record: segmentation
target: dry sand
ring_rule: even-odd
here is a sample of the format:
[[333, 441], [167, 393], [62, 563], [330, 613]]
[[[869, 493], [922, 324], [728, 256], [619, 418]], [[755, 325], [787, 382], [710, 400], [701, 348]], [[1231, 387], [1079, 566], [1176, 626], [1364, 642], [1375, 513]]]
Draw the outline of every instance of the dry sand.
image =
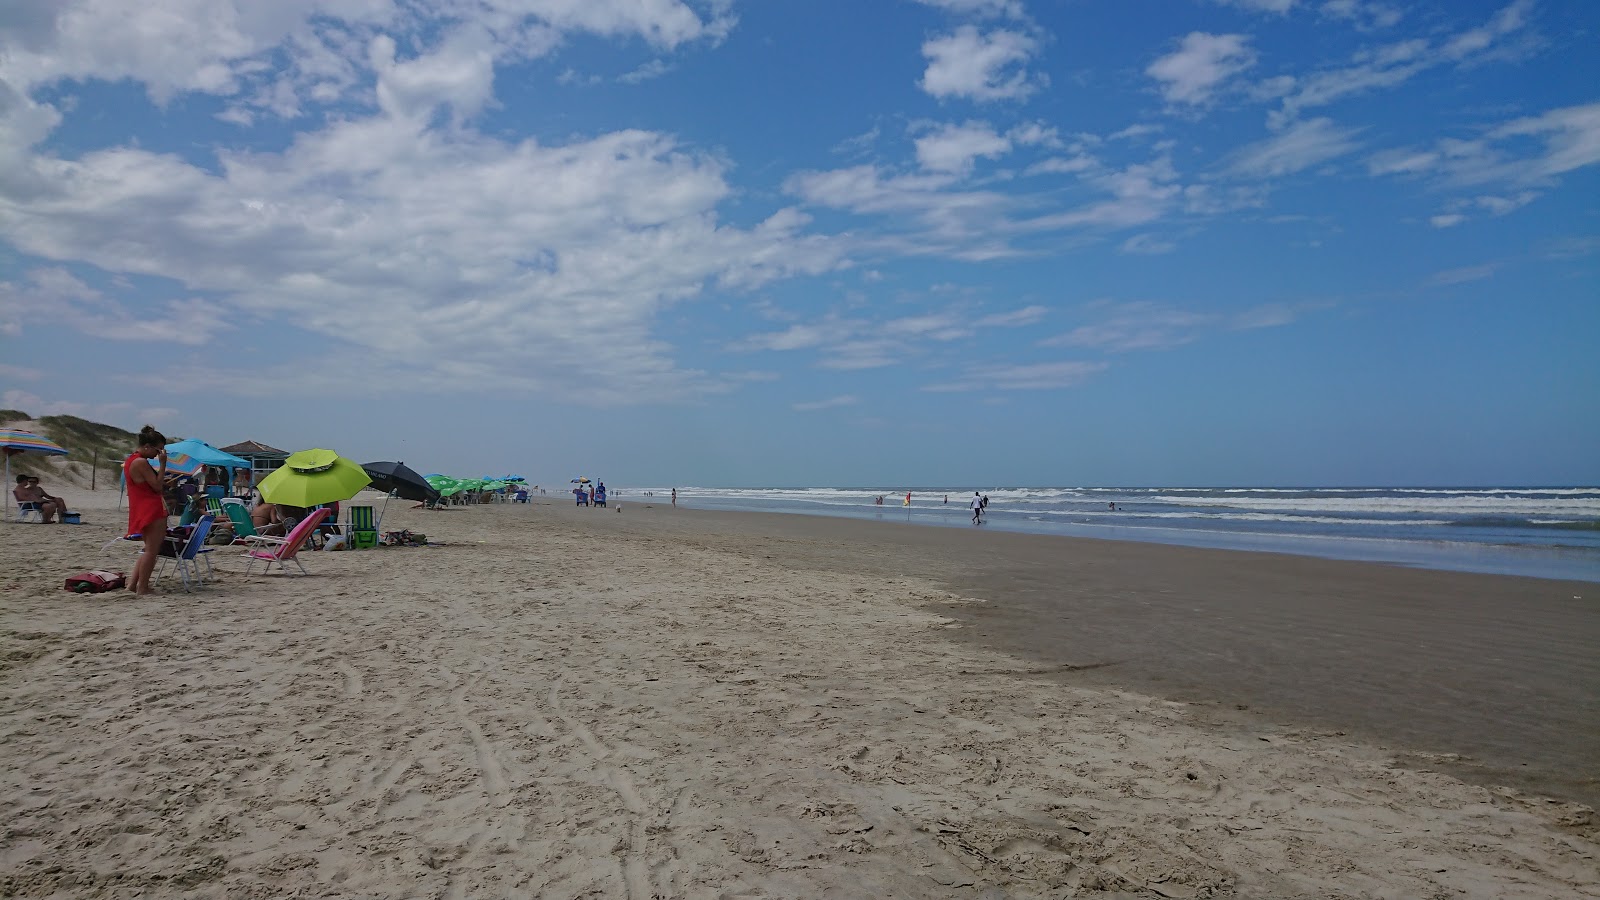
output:
[[[68, 500], [89, 511], [89, 526], [0, 526], [1, 814], [0, 895], [35, 897], [1065, 897], [1600, 897], [1600, 834], [1585, 807], [1397, 765], [1391, 751], [1343, 737], [1097, 684], [1062, 683], [1059, 667], [958, 637], [1007, 598], [969, 589], [899, 546], [908, 540], [941, 557], [937, 535], [837, 541], [826, 526], [773, 536], [761, 517], [715, 516], [624, 501], [623, 513], [542, 504], [430, 512], [391, 508], [385, 527], [423, 530], [445, 546], [306, 556], [312, 577], [247, 578], [222, 549], [215, 581], [198, 592], [76, 597], [59, 589], [65, 574], [132, 555], [97, 549], [120, 530], [111, 495], [72, 491]], [[1064, 564], [1093, 552], [1084, 542], [1059, 541], [1052, 552]], [[1139, 559], [1187, 560], [1150, 546]]]

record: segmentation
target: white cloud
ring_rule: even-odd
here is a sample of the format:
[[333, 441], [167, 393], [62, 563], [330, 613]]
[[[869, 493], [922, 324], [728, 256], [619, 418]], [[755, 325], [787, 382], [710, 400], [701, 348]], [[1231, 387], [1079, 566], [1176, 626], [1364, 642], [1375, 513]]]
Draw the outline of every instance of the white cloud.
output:
[[916, 154], [920, 165], [926, 170], [961, 175], [969, 174], [977, 158], [996, 159], [1010, 152], [1012, 145], [1009, 139], [996, 133], [987, 122], [968, 122], [961, 125], [948, 124], [915, 139]]
[[26, 273], [24, 282], [0, 282], [0, 322], [14, 323], [18, 334], [39, 325], [67, 327], [100, 339], [202, 346], [220, 334], [230, 328], [225, 311], [213, 302], [195, 298], [171, 299], [137, 313], [124, 303], [92, 287], [61, 268], [39, 268]]
[[1230, 79], [1251, 67], [1255, 61], [1255, 55], [1248, 45], [1248, 37], [1238, 34], [1211, 34], [1194, 31], [1183, 38], [1177, 50], [1156, 60], [1146, 70], [1146, 74], [1161, 83], [1162, 94], [1169, 103], [1199, 106], [1209, 103], [1215, 93]]
[[392, 73], [397, 102], [408, 105], [415, 90], [432, 97], [443, 91], [451, 101], [482, 102], [480, 53], [499, 59], [535, 58], [551, 52], [566, 34], [584, 33], [613, 38], [637, 37], [665, 51], [699, 40], [720, 41], [736, 23], [726, 3], [711, 3], [704, 17], [682, 0], [477, 0], [431, 5], [379, 0], [153, 0], [132, 4], [115, 0], [7, 0], [16, 13], [0, 21], [0, 41], [8, 50], [0, 59], [0, 78], [24, 91], [62, 79], [134, 80], [159, 104], [188, 91], [234, 98], [228, 119], [242, 123], [252, 120], [254, 110], [292, 118], [307, 104], [343, 100], [360, 82], [371, 42], [380, 37], [447, 33], [441, 46], [415, 56], [411, 62], [427, 61], [421, 68]]
[[969, 337], [983, 329], [1020, 327], [1036, 323], [1047, 314], [1044, 306], [1032, 305], [1014, 310], [977, 316], [967, 309], [949, 308], [879, 320], [861, 317], [826, 316], [816, 321], [792, 324], [780, 330], [749, 335], [729, 344], [727, 349], [734, 352], [815, 350], [818, 355], [817, 366], [837, 370], [856, 370], [893, 365], [906, 359], [927, 353], [938, 345]]
[[485, 32], [467, 28], [451, 35], [434, 52], [408, 60], [396, 60], [396, 43], [386, 35], [377, 36], [371, 44], [370, 63], [377, 76], [376, 95], [380, 108], [391, 115], [427, 118], [437, 107], [449, 105], [458, 121], [474, 116], [492, 98], [494, 73], [494, 44]]
[[1073, 157], [1056, 157], [1048, 158], [1027, 167], [1023, 173], [1027, 175], [1058, 174], [1077, 174], [1089, 171], [1097, 167], [1097, 161], [1091, 157], [1085, 156], [1075, 156]]
[[1429, 279], [1429, 284], [1435, 286], [1449, 286], [1483, 280], [1492, 277], [1499, 268], [1498, 264], [1490, 263], [1486, 264], [1457, 268], [1438, 272]]
[[739, 290], [795, 274], [827, 272], [841, 259], [836, 243], [804, 233], [806, 216], [783, 209], [753, 228], [735, 228], [717, 222], [716, 207], [730, 193], [719, 162], [650, 132], [626, 131], [549, 147], [530, 140], [511, 145], [463, 130], [433, 130], [416, 119], [381, 116], [337, 122], [301, 136], [281, 153], [221, 153], [218, 172], [205, 171], [173, 157], [127, 148], [88, 153], [74, 161], [39, 155], [1, 181], [0, 234], [26, 254], [87, 263], [107, 272], [164, 276], [218, 300], [195, 308], [134, 312], [97, 308], [88, 294], [54, 293], [61, 315], [83, 330], [108, 336], [173, 339], [163, 315], [201, 323], [186, 335], [205, 335], [207, 311], [247, 310], [378, 353], [404, 353], [426, 382], [441, 389], [484, 384], [559, 391], [594, 402], [630, 402], [723, 388], [716, 378], [674, 367], [671, 348], [651, 337], [652, 320], [664, 309], [715, 287]]
[[981, 390], [1048, 390], [1069, 388], [1078, 385], [1108, 368], [1108, 364], [1103, 362], [1070, 361], [1032, 364], [972, 367], [957, 381], [928, 385], [922, 389], [931, 392], [965, 392]]
[[975, 322], [977, 327], [1018, 327], [1037, 323], [1048, 315], [1048, 308], [1040, 305], [1031, 305], [1011, 312], [994, 314], [982, 317]]
[[1018, 222], [1017, 228], [1032, 230], [1050, 230], [1066, 228], [1128, 228], [1149, 223], [1170, 212], [1184, 191], [1176, 182], [1177, 174], [1168, 157], [1162, 156], [1148, 163], [1131, 164], [1119, 170], [1097, 169], [1085, 175], [1085, 180], [1109, 195], [1109, 199], [1091, 203], [1065, 212], [1045, 215]]
[[0, 363], [0, 377], [8, 378], [23, 381], [35, 381], [41, 378], [44, 374], [43, 370], [9, 364]]
[[985, 34], [973, 25], [963, 25], [950, 34], [930, 39], [923, 44], [922, 53], [929, 62], [918, 86], [935, 98], [965, 98], [982, 101], [1026, 98], [1047, 82], [1045, 76], [1028, 72], [1024, 65], [1037, 51], [1037, 41], [1025, 33], [998, 28]]
[[35, 417], [67, 415], [100, 422], [119, 423], [147, 423], [167, 420], [177, 415], [178, 410], [162, 407], [140, 408], [130, 402], [87, 402], [51, 400], [26, 391], [11, 389], [0, 393], [0, 407], [19, 410]]
[[1528, 138], [1544, 142], [1543, 152], [1530, 158], [1531, 165], [1524, 166], [1515, 162], [1508, 164], [1511, 170], [1520, 170], [1516, 177], [1525, 182], [1540, 181], [1600, 162], [1600, 102], [1551, 110], [1541, 115], [1522, 118], [1498, 127], [1489, 133], [1488, 140], [1492, 142]]
[[1476, 189], [1491, 185], [1495, 192], [1470, 195], [1452, 200], [1445, 211], [1429, 220], [1437, 228], [1453, 227], [1468, 220], [1468, 213], [1475, 210], [1497, 216], [1508, 214], [1538, 199], [1543, 189], [1555, 187], [1570, 172], [1600, 163], [1600, 103], [1554, 109], [1537, 115], [1519, 118], [1492, 128], [1473, 139], [1445, 138], [1430, 148], [1400, 148], [1377, 154], [1367, 160], [1371, 174], [1429, 177], [1445, 187]]
[[[1284, 102], [1278, 116], [1285, 121], [1293, 119], [1306, 110], [1324, 106], [1354, 95], [1400, 85], [1426, 70], [1448, 64], [1468, 65], [1497, 55], [1504, 40], [1525, 28], [1530, 3], [1525, 0], [1517, 0], [1496, 14], [1485, 26], [1464, 31], [1435, 41], [1416, 39], [1396, 42], [1362, 50], [1353, 55], [1349, 65], [1323, 70], [1298, 79], [1284, 78], [1274, 79], [1270, 89], [1257, 92], [1282, 97]], [[1390, 16], [1368, 4], [1350, 7], [1353, 14], [1366, 15], [1377, 25], [1394, 24]], [[1346, 8], [1342, 5], [1329, 3], [1323, 11], [1335, 15]]]
[[1099, 320], [1040, 342], [1041, 346], [1089, 348], [1112, 353], [1169, 348], [1191, 343], [1212, 332], [1248, 330], [1286, 325], [1296, 321], [1302, 313], [1315, 307], [1308, 305], [1265, 304], [1236, 313], [1198, 312], [1152, 302], [1117, 303], [1102, 301], [1090, 305], [1091, 310], [1100, 314]]
[[673, 67], [662, 59], [654, 59], [618, 77], [616, 81], [627, 84], [639, 84], [662, 76], [671, 71]]
[[851, 395], [842, 395], [823, 400], [793, 403], [792, 408], [796, 411], [805, 412], [823, 410], [854, 405], [860, 402], [858, 397]]
[[1484, 25], [1455, 35], [1442, 48], [1443, 55], [1454, 60], [1460, 60], [1489, 49], [1496, 41], [1521, 29], [1525, 26], [1533, 6], [1533, 0], [1515, 0], [1511, 4], [1501, 9]]
[[1292, 123], [1267, 139], [1241, 148], [1232, 155], [1226, 171], [1231, 176], [1249, 178], [1269, 178], [1292, 174], [1352, 152], [1360, 146], [1353, 138], [1360, 130], [1337, 126], [1328, 118], [1317, 118]]
[[1297, 0], [1217, 0], [1219, 3], [1250, 11], [1270, 13], [1282, 15], [1290, 11], [1296, 4]]
[[1436, 167], [1440, 160], [1439, 154], [1432, 152], [1404, 149], [1384, 151], [1374, 154], [1368, 160], [1368, 172], [1375, 176], [1399, 174], [1410, 174], [1430, 171]]
[[1024, 10], [1020, 0], [916, 0], [921, 4], [941, 9], [956, 15], [968, 15], [987, 18], [1002, 17], [1020, 18], [1024, 16]]
[[1360, 29], [1371, 30], [1393, 27], [1403, 18], [1403, 11], [1395, 6], [1372, 0], [1327, 0], [1319, 7], [1322, 17], [1348, 21]]
[[1120, 252], [1127, 254], [1154, 255], [1169, 253], [1176, 249], [1176, 244], [1170, 241], [1162, 239], [1150, 234], [1141, 234], [1130, 237], [1120, 245]]

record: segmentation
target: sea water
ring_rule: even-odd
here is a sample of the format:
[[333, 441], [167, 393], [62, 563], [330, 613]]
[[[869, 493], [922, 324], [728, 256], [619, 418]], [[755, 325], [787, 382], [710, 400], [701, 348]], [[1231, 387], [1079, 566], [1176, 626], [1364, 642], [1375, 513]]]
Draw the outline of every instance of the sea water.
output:
[[[1439, 569], [1600, 581], [1600, 487], [1440, 488], [1214, 488], [992, 487], [979, 489], [990, 498], [983, 527], [988, 529], [1289, 553], [1332, 558], [1376, 561]], [[834, 487], [770, 488], [679, 487], [679, 504], [691, 508], [832, 515], [954, 527], [972, 527], [969, 504], [974, 488], [915, 487], [910, 506], [903, 505], [908, 488]], [[661, 501], [668, 498], [671, 488], [624, 489], [625, 499]]]

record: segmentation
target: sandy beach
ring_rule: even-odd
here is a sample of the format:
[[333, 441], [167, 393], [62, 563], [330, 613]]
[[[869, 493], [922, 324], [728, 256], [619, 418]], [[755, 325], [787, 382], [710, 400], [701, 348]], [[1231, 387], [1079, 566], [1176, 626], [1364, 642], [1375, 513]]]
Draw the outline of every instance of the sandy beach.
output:
[[27, 897], [787, 897], [1600, 898], [1600, 826], [1591, 810], [1600, 756], [1600, 607], [1587, 584], [1409, 570], [1356, 563], [791, 516], [700, 512], [622, 497], [621, 513], [550, 502], [428, 512], [393, 503], [383, 526], [425, 532], [438, 546], [307, 555], [311, 577], [245, 577], [233, 550], [218, 548], [214, 582], [188, 595], [167, 580], [153, 597], [68, 595], [61, 579], [87, 567], [131, 568], [132, 550], [99, 551], [122, 529], [113, 494], [63, 490], [89, 525], [0, 527], [0, 752], [4, 752], [0, 895]]

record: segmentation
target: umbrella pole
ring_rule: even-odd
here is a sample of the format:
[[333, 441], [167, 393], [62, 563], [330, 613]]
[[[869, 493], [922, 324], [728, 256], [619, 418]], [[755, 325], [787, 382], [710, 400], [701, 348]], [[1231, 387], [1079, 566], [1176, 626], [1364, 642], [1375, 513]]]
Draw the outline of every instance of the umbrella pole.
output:
[[9, 520], [11, 516], [10, 509], [10, 503], [11, 495], [9, 488], [11, 484], [11, 480], [9, 468], [9, 462], [12, 454], [7, 450], [5, 453], [5, 482], [8, 489], [5, 496], [5, 502], [6, 518]]
[[381, 527], [382, 521], [386, 511], [390, 498], [394, 495], [395, 491], [386, 493], [385, 502], [380, 511], [377, 521], [373, 527], [380, 535], [382, 534]]

